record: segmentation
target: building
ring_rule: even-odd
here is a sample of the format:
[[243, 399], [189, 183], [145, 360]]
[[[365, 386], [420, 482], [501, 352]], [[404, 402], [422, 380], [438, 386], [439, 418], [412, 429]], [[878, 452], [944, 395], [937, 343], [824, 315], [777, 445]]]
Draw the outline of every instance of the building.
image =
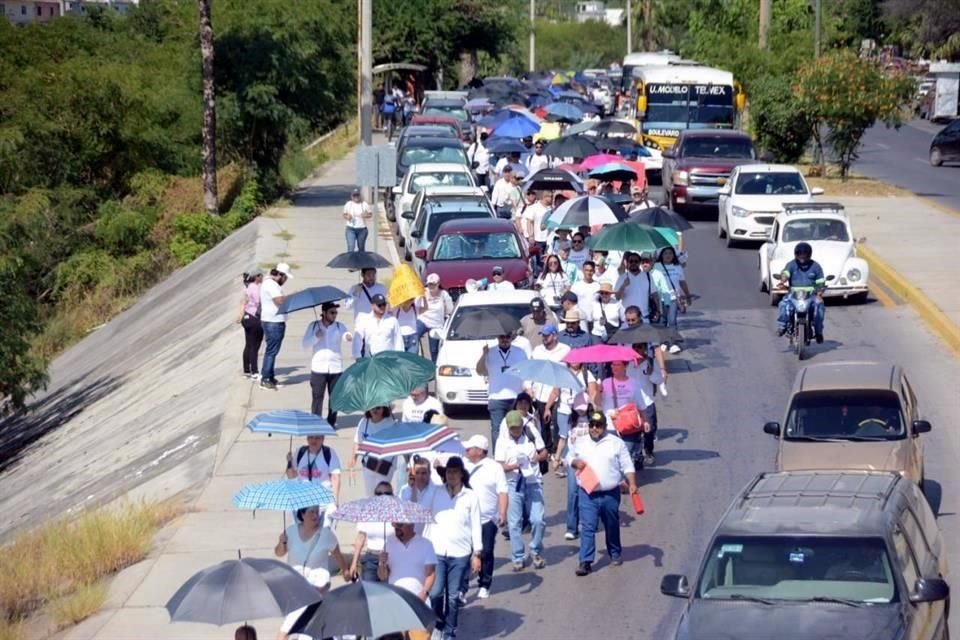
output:
[[606, 14], [604, 2], [597, 0], [588, 0], [577, 3], [575, 17], [577, 22], [581, 23], [593, 20], [602, 21], [606, 21]]
[[0, 0], [0, 15], [4, 16], [12, 23], [16, 25], [22, 25], [34, 23], [44, 23], [66, 14], [85, 15], [93, 6], [121, 15], [126, 15], [131, 7], [138, 4], [138, 0]]

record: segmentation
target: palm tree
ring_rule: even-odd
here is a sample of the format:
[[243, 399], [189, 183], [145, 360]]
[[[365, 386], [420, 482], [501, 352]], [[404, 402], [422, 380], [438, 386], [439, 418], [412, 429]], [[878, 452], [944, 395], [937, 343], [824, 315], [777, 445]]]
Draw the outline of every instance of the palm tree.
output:
[[216, 110], [214, 68], [214, 36], [211, 18], [211, 0], [199, 0], [199, 35], [202, 71], [202, 84], [203, 106], [201, 157], [202, 161], [202, 179], [205, 211], [209, 214], [218, 216], [219, 210], [217, 180], [216, 140]]
[[641, 51], [655, 51], [665, 47], [670, 38], [669, 32], [659, 19], [663, 9], [663, 0], [642, 0], [640, 9], [635, 18], [635, 28], [639, 42]]

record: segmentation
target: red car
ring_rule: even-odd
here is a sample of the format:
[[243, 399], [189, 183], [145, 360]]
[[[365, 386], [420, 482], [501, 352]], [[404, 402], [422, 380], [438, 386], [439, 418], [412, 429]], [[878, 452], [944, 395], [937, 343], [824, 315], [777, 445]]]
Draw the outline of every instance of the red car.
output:
[[440, 125], [449, 126], [456, 130], [458, 138], [462, 141], [464, 140], [464, 133], [459, 121], [455, 117], [437, 116], [415, 115], [411, 118], [410, 125]]
[[710, 129], [682, 130], [674, 146], [663, 153], [662, 181], [664, 193], [670, 208], [680, 213], [708, 210], [712, 212], [717, 210], [719, 199], [719, 191], [726, 182], [735, 166], [757, 160], [757, 152], [749, 135], [742, 131]]
[[498, 219], [475, 218], [448, 221], [441, 225], [429, 249], [416, 252], [417, 257], [425, 261], [422, 276], [425, 280], [432, 272], [440, 276], [440, 284], [455, 299], [464, 292], [467, 280], [489, 279], [493, 268], [498, 265], [504, 269], [504, 279], [513, 283], [517, 289], [528, 288], [532, 283], [532, 272], [530, 266], [530, 256], [537, 251], [537, 247], [530, 247], [509, 220]]

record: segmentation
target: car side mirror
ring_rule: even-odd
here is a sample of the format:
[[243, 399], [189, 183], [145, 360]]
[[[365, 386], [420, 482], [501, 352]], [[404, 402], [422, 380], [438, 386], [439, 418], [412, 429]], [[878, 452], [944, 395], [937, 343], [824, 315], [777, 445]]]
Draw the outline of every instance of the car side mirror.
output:
[[815, 187], [811, 189], [811, 194], [812, 196], [816, 196], [823, 195], [825, 191], [824, 190], [823, 188], [819, 187]]
[[409, 235], [413, 238], [420, 238], [422, 234], [419, 230], [411, 230]]
[[777, 422], [768, 422], [763, 425], [763, 432], [770, 435], [777, 437], [781, 436], [781, 425]]
[[402, 194], [402, 189], [398, 186], [394, 186], [391, 190], [393, 195], [398, 196]]
[[408, 210], [404, 210], [401, 214], [401, 217], [405, 219], [412, 220], [414, 219], [414, 215], [412, 211]]
[[660, 588], [661, 594], [675, 597], [688, 598], [691, 594], [689, 582], [686, 576], [678, 574], [669, 574], [662, 577]]
[[731, 194], [731, 188], [729, 184], [727, 184], [722, 187], [721, 187], [719, 191], [719, 195], [728, 196]]
[[667, 149], [662, 152], [662, 157], [664, 158], [673, 159], [676, 157], [675, 153], [673, 149]]
[[943, 580], [939, 578], [920, 578], [915, 583], [913, 592], [909, 595], [909, 601], [913, 604], [943, 601], [949, 598], [950, 594], [950, 589], [948, 584]]
[[912, 424], [914, 434], [929, 433], [932, 429], [931, 423], [927, 420], [915, 420]]
[[426, 260], [427, 254], [426, 250], [422, 249], [418, 250], [417, 249], [414, 253], [415, 257], [422, 260]]

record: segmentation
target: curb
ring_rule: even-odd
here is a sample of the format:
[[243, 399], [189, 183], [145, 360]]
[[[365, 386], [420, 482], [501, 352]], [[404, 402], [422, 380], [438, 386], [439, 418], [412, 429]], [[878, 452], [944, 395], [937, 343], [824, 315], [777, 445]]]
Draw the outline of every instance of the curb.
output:
[[913, 306], [922, 319], [956, 354], [960, 355], [960, 329], [930, 298], [887, 263], [877, 254], [862, 244], [857, 244], [857, 254], [868, 263], [872, 276], [878, 277], [888, 289], [901, 299]]

